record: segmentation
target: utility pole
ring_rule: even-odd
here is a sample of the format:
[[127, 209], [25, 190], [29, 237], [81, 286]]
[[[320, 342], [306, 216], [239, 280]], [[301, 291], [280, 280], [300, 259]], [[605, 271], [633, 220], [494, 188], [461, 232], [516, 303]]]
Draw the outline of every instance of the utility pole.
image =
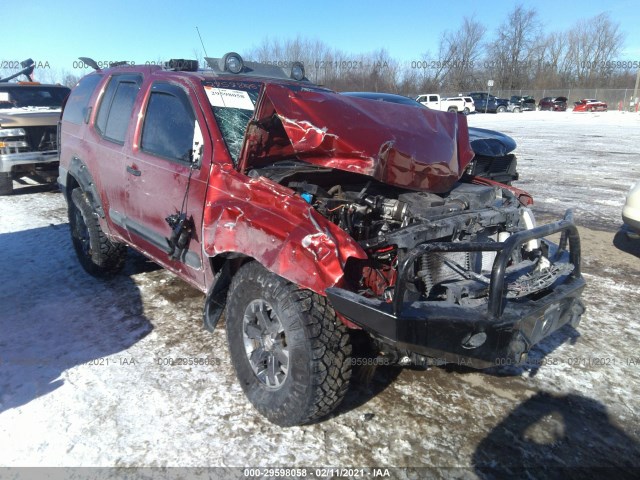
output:
[[638, 90], [640, 82], [640, 68], [639, 68], [637, 73], [634, 91], [633, 98], [634, 105], [636, 106], [636, 110], [637, 112], [638, 98]]

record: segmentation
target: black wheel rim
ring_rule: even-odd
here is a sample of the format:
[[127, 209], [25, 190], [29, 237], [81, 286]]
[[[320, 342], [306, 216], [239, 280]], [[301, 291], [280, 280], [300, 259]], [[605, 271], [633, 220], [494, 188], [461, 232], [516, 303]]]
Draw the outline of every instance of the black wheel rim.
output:
[[289, 352], [283, 327], [281, 322], [269, 303], [262, 299], [258, 299], [251, 302], [245, 310], [243, 321], [243, 340], [248, 360], [255, 375], [262, 384], [271, 389], [279, 389], [288, 376], [289, 364]]
[[73, 216], [74, 220], [72, 227], [72, 235], [77, 245], [83, 254], [88, 257], [91, 257], [91, 249], [89, 232], [81, 213], [77, 207], [75, 207]]

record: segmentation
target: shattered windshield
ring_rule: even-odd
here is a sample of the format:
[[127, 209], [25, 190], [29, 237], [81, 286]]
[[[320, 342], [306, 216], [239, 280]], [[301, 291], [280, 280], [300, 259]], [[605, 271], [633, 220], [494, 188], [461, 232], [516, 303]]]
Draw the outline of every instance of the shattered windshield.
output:
[[239, 157], [248, 123], [253, 115], [255, 107], [262, 85], [261, 83], [251, 82], [209, 81], [204, 83], [204, 88], [212, 108], [215, 118], [232, 159], [236, 166]]

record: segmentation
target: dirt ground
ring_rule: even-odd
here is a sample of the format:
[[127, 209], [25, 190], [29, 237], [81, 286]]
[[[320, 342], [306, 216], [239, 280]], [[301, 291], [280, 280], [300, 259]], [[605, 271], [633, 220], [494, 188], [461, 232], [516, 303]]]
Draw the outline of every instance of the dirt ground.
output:
[[[640, 354], [637, 346], [640, 336], [638, 280], [640, 276], [640, 240], [629, 240], [621, 230], [620, 212], [628, 186], [640, 178], [640, 117], [615, 113], [576, 115], [552, 112], [526, 112], [521, 114], [473, 115], [469, 124], [503, 131], [517, 139], [521, 180], [516, 185], [532, 193], [539, 223], [555, 220], [569, 207], [574, 207], [581, 234], [587, 310], [579, 329], [563, 328], [534, 348], [527, 367], [496, 368], [480, 372], [449, 366], [421, 370], [380, 368], [369, 381], [355, 381], [342, 406], [329, 418], [313, 425], [283, 429], [266, 422], [248, 403], [234, 377], [221, 327], [213, 335], [201, 329], [203, 295], [140, 256], [131, 255], [123, 274], [110, 281], [94, 280], [82, 271], [72, 252], [63, 195], [39, 186], [21, 185], [11, 197], [0, 197], [0, 247], [5, 262], [0, 272], [0, 454], [0, 466], [189, 467], [430, 467], [429, 475], [458, 478], [501, 478], [505, 475], [521, 477], [521, 468], [531, 468], [535, 477], [576, 478], [587, 468], [614, 468], [619, 479], [640, 474]], [[390, 470], [392, 477], [421, 478], [423, 470]]]

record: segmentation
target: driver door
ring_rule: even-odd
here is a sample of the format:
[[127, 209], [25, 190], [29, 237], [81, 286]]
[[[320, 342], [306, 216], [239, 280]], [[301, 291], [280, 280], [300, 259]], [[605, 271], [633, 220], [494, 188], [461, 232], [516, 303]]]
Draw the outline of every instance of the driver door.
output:
[[[127, 227], [132, 241], [163, 266], [177, 273], [184, 279], [201, 290], [205, 289], [204, 262], [201, 233], [202, 221], [212, 148], [206, 129], [206, 124], [197, 100], [187, 85], [163, 81], [155, 81], [147, 94], [136, 131], [132, 154], [127, 160]], [[171, 258], [169, 241], [173, 230], [166, 217], [183, 212], [192, 223], [192, 230], [187, 246], [177, 258]]]

